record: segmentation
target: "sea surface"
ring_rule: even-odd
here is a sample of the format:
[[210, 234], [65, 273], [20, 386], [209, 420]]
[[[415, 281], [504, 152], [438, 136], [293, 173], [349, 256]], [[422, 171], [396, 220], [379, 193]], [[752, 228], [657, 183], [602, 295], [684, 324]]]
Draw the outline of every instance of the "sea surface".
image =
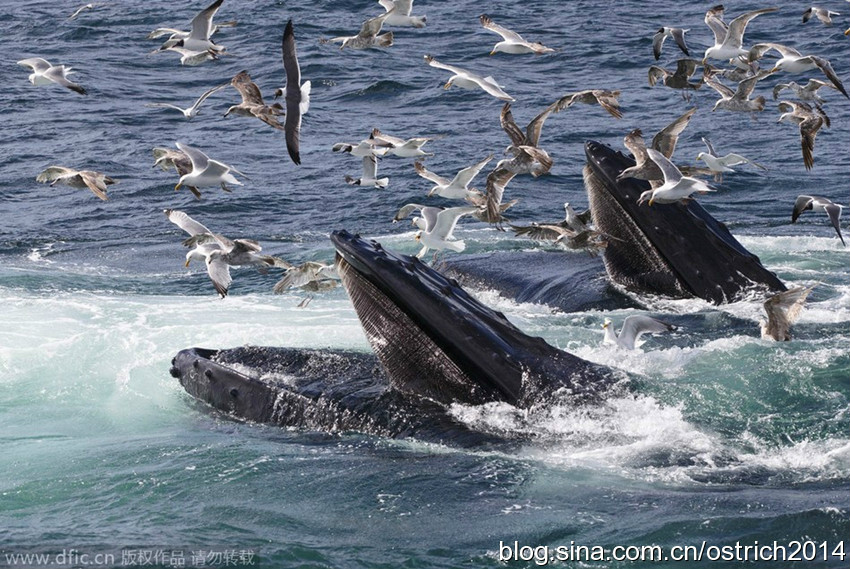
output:
[[[699, 57], [712, 38], [702, 16], [711, 3], [572, 1], [417, 1], [413, 12], [428, 15], [425, 29], [397, 28], [392, 48], [345, 52], [318, 39], [350, 34], [382, 8], [369, 0], [325, 2], [226, 0], [216, 19], [239, 21], [214, 37], [233, 54], [197, 67], [184, 67], [145, 35], [158, 26], [184, 28], [205, 2], [107, 2], [68, 21], [79, 2], [3, 1], [0, 13], [4, 87], [0, 100], [0, 455], [0, 566], [22, 565], [16, 554], [46, 553], [55, 566], [92, 566], [97, 552], [118, 552], [114, 567], [133, 564], [126, 551], [181, 551], [188, 567], [235, 557], [200, 558], [207, 552], [242, 552], [241, 566], [335, 568], [534, 567], [557, 548], [635, 546], [702, 547], [704, 567], [738, 567], [734, 560], [704, 561], [724, 547], [777, 543], [807, 562], [750, 561], [746, 567], [847, 567], [850, 561], [831, 554], [850, 536], [850, 349], [850, 256], [823, 214], [806, 213], [792, 226], [789, 216], [797, 194], [814, 193], [847, 204], [850, 181], [850, 103], [835, 90], [822, 89], [832, 126], [816, 136], [814, 169], [803, 169], [798, 130], [778, 120], [772, 85], [818, 74], [770, 76], [755, 88], [768, 99], [762, 114], [711, 112], [717, 94], [705, 87], [686, 101], [678, 91], [647, 84], [652, 35], [661, 25], [685, 26], [692, 55]], [[587, 202], [581, 179], [585, 140], [595, 139], [622, 150], [622, 135], [638, 127], [649, 137], [693, 105], [699, 109], [678, 143], [676, 162], [692, 165], [706, 135], [721, 152], [737, 151], [768, 168], [739, 167], [699, 201], [789, 286], [817, 284], [788, 344], [760, 340], [761, 297], [725, 305], [635, 296], [632, 308], [565, 313], [540, 304], [521, 304], [487, 289], [471, 291], [527, 332], [587, 359], [627, 371], [637, 388], [592, 407], [555, 406], [529, 413], [500, 404], [452, 408], [452, 414], [482, 431], [526, 433], [527, 442], [505, 452], [350, 432], [323, 433], [242, 423], [193, 400], [167, 372], [174, 353], [189, 346], [221, 348], [248, 344], [370, 350], [344, 289], [336, 289], [299, 308], [304, 293], [272, 294], [277, 275], [236, 268], [229, 297], [219, 300], [201, 265], [184, 268], [183, 234], [162, 215], [163, 208], [180, 209], [223, 235], [258, 239], [265, 251], [293, 262], [332, 260], [331, 230], [348, 228], [407, 254], [417, 251], [410, 225], [389, 222], [399, 205], [425, 200], [430, 184], [416, 175], [410, 159], [385, 158], [378, 171], [391, 179], [385, 191], [346, 185], [343, 175], [359, 176], [360, 159], [331, 152], [333, 143], [364, 139], [373, 127], [401, 137], [432, 136], [427, 167], [447, 177], [509, 144], [498, 122], [502, 102], [480, 92], [441, 88], [450, 74], [424, 65], [424, 55], [495, 77], [514, 98], [513, 115], [522, 127], [555, 98], [585, 88], [619, 89], [623, 118], [618, 121], [598, 107], [578, 105], [547, 119], [540, 142], [556, 160], [550, 176], [512, 180], [505, 197], [521, 199], [510, 216], [517, 223], [560, 220], [565, 200], [581, 209]], [[187, 106], [204, 91], [247, 69], [267, 97], [284, 82], [279, 40], [289, 18], [294, 22], [302, 74], [314, 87], [302, 128], [301, 167], [289, 161], [281, 133], [254, 119], [222, 115], [239, 97], [230, 87], [210, 96], [195, 119], [143, 104], [162, 101]], [[779, 12], [752, 20], [744, 43], [775, 41], [829, 58], [845, 84], [850, 84], [847, 3], [820, 3], [841, 13], [834, 26], [801, 22], [802, 4], [782, 0]], [[153, 169], [152, 147], [187, 142], [249, 176], [230, 194], [208, 187], [199, 201], [183, 188], [175, 193], [176, 173]], [[666, 316], [685, 325], [628, 353], [602, 345], [602, 321], [640, 312]], [[35, 183], [37, 173], [52, 164], [103, 171], [119, 180], [104, 203], [85, 190]], [[485, 11], [501, 24], [558, 50], [543, 56], [487, 55], [499, 37], [481, 28], [477, 17]], [[33, 87], [16, 61], [29, 56], [72, 66], [87, 97], [56, 86]], [[468, 219], [456, 230], [471, 252], [545, 248]], [[681, 567], [676, 562], [620, 561], [563, 561], [562, 567]], [[672, 41], [666, 42], [660, 63], [671, 69], [681, 55]], [[727, 19], [769, 4], [727, 3]], [[515, 551], [527, 561], [503, 561]]]

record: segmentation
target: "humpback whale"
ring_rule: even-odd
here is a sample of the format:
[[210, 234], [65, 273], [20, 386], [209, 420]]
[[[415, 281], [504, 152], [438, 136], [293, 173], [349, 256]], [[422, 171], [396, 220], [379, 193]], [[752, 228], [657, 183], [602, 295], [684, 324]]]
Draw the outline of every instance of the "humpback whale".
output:
[[749, 252], [733, 237], [724, 224], [716, 220], [696, 201], [648, 206], [637, 204], [638, 197], [649, 188], [648, 182], [631, 178], [618, 182], [617, 177], [623, 170], [634, 165], [635, 161], [598, 142], [590, 141], [585, 144], [587, 163], [583, 173], [592, 217], [597, 230], [610, 237], [603, 254], [605, 268], [610, 280], [631, 290], [675, 297], [698, 297], [716, 304], [733, 301], [755, 288], [779, 292], [786, 290], [785, 285], [771, 272], [762, 266], [757, 256]]
[[525, 408], [552, 400], [580, 403], [596, 400], [622, 377], [612, 370], [584, 360], [518, 330], [504, 315], [483, 305], [454, 282], [415, 258], [386, 251], [380, 244], [340, 230], [330, 236], [337, 250], [336, 267], [375, 354], [255, 347], [215, 350], [192, 348], [179, 352], [172, 362], [171, 372], [191, 395], [238, 418], [265, 423], [331, 430], [355, 430], [395, 436], [421, 436], [455, 441], [475, 438], [447, 412], [452, 403], [474, 405], [501, 400]]

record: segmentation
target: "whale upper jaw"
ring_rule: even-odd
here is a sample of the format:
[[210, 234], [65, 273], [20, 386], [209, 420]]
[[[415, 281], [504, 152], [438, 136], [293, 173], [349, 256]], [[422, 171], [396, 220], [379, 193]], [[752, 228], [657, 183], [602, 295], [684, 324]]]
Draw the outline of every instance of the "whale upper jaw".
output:
[[531, 405], [554, 391], [560, 391], [581, 399], [593, 397], [608, 387], [614, 378], [610, 371], [551, 346], [542, 339], [526, 335], [510, 323], [504, 315], [481, 304], [458, 285], [413, 257], [400, 255], [385, 250], [380, 244], [343, 231], [337, 231], [330, 236], [337, 250], [337, 268], [370, 343], [395, 388], [425, 396], [445, 404], [457, 403], [478, 404], [493, 401], [504, 401], [521, 406]]
[[756, 289], [782, 291], [787, 289], [775, 274], [763, 267], [757, 257], [748, 251], [735, 239], [724, 225], [715, 219], [695, 201], [674, 204], [638, 205], [638, 196], [650, 187], [647, 182], [629, 178], [618, 182], [617, 177], [624, 169], [634, 165], [634, 160], [598, 142], [588, 141], [585, 146], [587, 161], [584, 171], [584, 179], [593, 219], [597, 229], [608, 236], [608, 244], [603, 253], [607, 273], [612, 281], [632, 290], [675, 297], [699, 297], [716, 304], [733, 301]]

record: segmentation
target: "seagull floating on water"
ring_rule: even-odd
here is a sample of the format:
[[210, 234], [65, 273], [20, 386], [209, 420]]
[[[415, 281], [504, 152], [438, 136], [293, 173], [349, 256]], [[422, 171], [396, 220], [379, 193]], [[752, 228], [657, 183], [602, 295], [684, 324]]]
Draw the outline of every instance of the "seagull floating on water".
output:
[[87, 91], [78, 84], [74, 83], [67, 78], [69, 74], [74, 73], [69, 66], [61, 65], [53, 65], [44, 59], [40, 58], [28, 58], [17, 62], [18, 65], [29, 67], [34, 71], [28, 76], [28, 80], [34, 85], [38, 86], [54, 83], [60, 85], [76, 92], [82, 95], [86, 95]]
[[525, 40], [517, 33], [511, 30], [505, 28], [497, 24], [487, 15], [484, 14], [479, 17], [481, 23], [484, 28], [500, 35], [503, 39], [499, 42], [495, 44], [489, 55], [493, 55], [499, 52], [510, 54], [524, 54], [531, 53], [540, 54], [554, 52], [555, 50], [545, 46], [538, 42], [529, 42]]
[[816, 212], [823, 212], [827, 214], [831, 223], [844, 246], [846, 246], [841, 231], [839, 221], [843, 206], [835, 203], [828, 199], [820, 196], [800, 195], [796, 199], [792, 213], [792, 223], [796, 223], [799, 216], [805, 211], [810, 210]]
[[50, 186], [61, 184], [76, 188], [87, 188], [91, 190], [94, 195], [104, 201], [108, 201], [107, 192], [107, 186], [115, 183], [116, 181], [110, 177], [102, 173], [88, 170], [75, 170], [70, 168], [59, 166], [50, 166], [43, 171], [36, 177], [36, 181], [41, 182], [50, 182]]

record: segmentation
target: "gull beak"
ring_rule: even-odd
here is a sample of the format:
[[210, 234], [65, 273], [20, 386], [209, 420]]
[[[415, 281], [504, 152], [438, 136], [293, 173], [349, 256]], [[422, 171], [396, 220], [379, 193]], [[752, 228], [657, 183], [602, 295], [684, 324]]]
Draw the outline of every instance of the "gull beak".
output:
[[773, 73], [780, 70], [778, 66], [774, 66], [769, 72], [769, 73]]
[[186, 260], [185, 265], [183, 265], [187, 268], [189, 267], [190, 261], [191, 260]]
[[443, 88], [447, 90], [452, 86], [452, 82], [450, 81], [448, 81], [444, 86]]
[[175, 191], [179, 190], [182, 185], [182, 183], [180, 182], [178, 182], [175, 187]]
[[648, 204], [650, 205], [648, 206], [652, 206], [654, 202], [654, 197], [650, 198]]
[[700, 160], [702, 159], [701, 156], [697, 156], [696, 159], [696, 160]]
[[707, 62], [707, 58], [703, 58], [702, 62], [701, 60], [701, 65], [704, 66], [705, 66]]
[[490, 52], [489, 55], [491, 56], [495, 55], [496, 51], [494, 50]]

